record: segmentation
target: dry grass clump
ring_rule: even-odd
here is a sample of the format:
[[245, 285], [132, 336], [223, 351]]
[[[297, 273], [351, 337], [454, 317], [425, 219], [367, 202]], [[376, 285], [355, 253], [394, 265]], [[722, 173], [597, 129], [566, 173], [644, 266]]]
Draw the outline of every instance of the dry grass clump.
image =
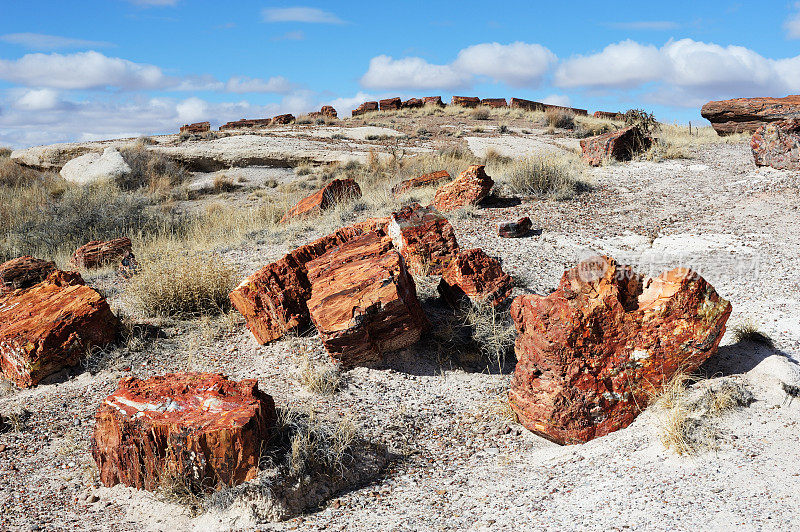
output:
[[760, 331], [758, 325], [752, 320], [748, 319], [734, 326], [732, 330], [734, 337], [737, 342], [752, 342], [762, 344], [770, 348], [774, 348], [774, 343], [772, 339]]
[[506, 358], [514, 344], [516, 337], [516, 331], [514, 325], [506, 308], [500, 309], [488, 301], [477, 301], [467, 307], [464, 313], [464, 324], [471, 332], [471, 336], [486, 360], [498, 367], [501, 372], [506, 363]]
[[599, 135], [613, 131], [624, 124], [621, 122], [608, 120], [608, 119], [597, 118], [590, 116], [575, 116], [574, 120], [575, 126], [575, 133], [577, 137], [584, 138]]
[[148, 150], [145, 143], [137, 143], [120, 149], [120, 153], [131, 168], [133, 172], [120, 181], [119, 185], [124, 189], [133, 189], [146, 188], [154, 193], [162, 192], [186, 180], [189, 173], [181, 166], [162, 154]]
[[575, 115], [572, 111], [561, 109], [557, 109], [549, 108], [544, 112], [546, 124], [550, 127], [564, 129], [573, 129], [575, 126]]
[[0, 146], [0, 159], [10, 157], [11, 154], [13, 150], [11, 148], [3, 146]]
[[341, 368], [338, 364], [328, 364], [321, 368], [314, 366], [309, 356], [305, 356], [302, 361], [300, 372], [300, 384], [310, 392], [321, 395], [332, 395], [339, 391], [343, 383]]
[[582, 167], [577, 157], [567, 154], [562, 155], [548, 155], [514, 160], [491, 167], [486, 171], [497, 180], [503, 182], [513, 193], [521, 195], [544, 196], [551, 196], [559, 198], [568, 198], [589, 187], [582, 179]]
[[17, 411], [11, 412], [4, 415], [0, 414], [0, 433], [11, 431], [12, 432], [23, 432], [26, 428], [26, 423], [32, 413], [25, 409], [18, 409]]
[[477, 120], [488, 120], [490, 117], [490, 111], [486, 108], [479, 107], [473, 109], [469, 114], [470, 118]]
[[181, 475], [174, 472], [165, 470], [160, 473], [158, 486], [155, 493], [164, 501], [184, 506], [188, 509], [191, 516], [197, 516], [202, 510], [204, 502], [203, 494], [203, 490], [201, 486], [196, 486], [192, 479], [185, 475]]
[[125, 289], [125, 294], [133, 308], [149, 316], [184, 318], [224, 313], [230, 306], [228, 294], [235, 287], [238, 276], [236, 269], [220, 256], [205, 257], [186, 253], [167, 252], [149, 261], [147, 256], [141, 262], [141, 271], [130, 280]]
[[335, 476], [342, 476], [345, 470], [354, 460], [352, 447], [357, 437], [357, 428], [350, 420], [344, 419], [334, 424], [326, 423], [318, 419], [312, 409], [305, 413], [293, 409], [278, 409], [278, 430], [287, 435], [289, 440], [288, 469], [292, 475], [301, 475], [314, 472]]
[[49, 175], [44, 175], [31, 169], [22, 166], [6, 156], [7, 157], [0, 157], [0, 186], [9, 187], [20, 187], [30, 185], [44, 178], [53, 178]]
[[214, 177], [212, 184], [212, 189], [214, 193], [232, 192], [240, 187], [235, 183], [234, 183], [233, 179], [226, 175], [218, 175]]

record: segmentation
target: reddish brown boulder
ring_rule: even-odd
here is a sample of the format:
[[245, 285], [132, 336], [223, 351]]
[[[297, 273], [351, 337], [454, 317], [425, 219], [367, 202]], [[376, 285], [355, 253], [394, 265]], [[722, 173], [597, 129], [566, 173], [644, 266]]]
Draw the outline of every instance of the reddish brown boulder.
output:
[[453, 228], [447, 219], [432, 206], [422, 207], [416, 202], [392, 214], [391, 221], [387, 228], [387, 232], [392, 239], [395, 247], [402, 255], [409, 270], [416, 274], [438, 275], [452, 261], [459, 249]]
[[506, 238], [518, 238], [527, 236], [529, 234], [532, 227], [532, 223], [529, 217], [523, 217], [516, 221], [510, 221], [500, 222], [498, 225], [498, 236]]
[[264, 344], [281, 337], [288, 332], [301, 332], [311, 325], [307, 304], [312, 289], [307, 277], [306, 263], [354, 238], [369, 232], [375, 232], [381, 236], [385, 236], [385, 228], [389, 220], [385, 219], [370, 219], [352, 226], [342, 228], [333, 233], [301, 247], [286, 255], [281, 259], [266, 266], [244, 280], [229, 296], [234, 306], [245, 318], [248, 327], [258, 342]]
[[24, 256], [10, 260], [0, 265], [0, 294], [12, 291], [18, 289], [27, 288], [44, 280], [49, 274], [55, 270], [55, 263], [51, 261], [47, 261], [29, 256]]
[[800, 118], [800, 95], [792, 95], [782, 98], [763, 97], [759, 98], [742, 98], [719, 101], [711, 101], [702, 106], [700, 115], [709, 120], [718, 134], [722, 136], [737, 133], [754, 133], [758, 128], [767, 123], [796, 118]]
[[442, 182], [451, 180], [450, 174], [445, 170], [441, 170], [407, 180], [402, 181], [392, 188], [392, 193], [396, 196], [406, 192], [411, 189], [437, 185]]
[[731, 311], [731, 304], [719, 296], [711, 285], [691, 270], [678, 268], [654, 278], [646, 278], [606, 257], [595, 257], [564, 273], [558, 290], [546, 296], [526, 295], [514, 298], [510, 311], [518, 332], [515, 349], [518, 361], [509, 392], [510, 403], [522, 424], [536, 433], [560, 444], [584, 442], [628, 426], [647, 404], [650, 397], [661, 389], [677, 372], [690, 373], [716, 352]]
[[210, 131], [210, 122], [198, 122], [200, 123], [186, 124], [180, 127], [180, 133], [184, 133], [198, 134], [208, 132]]
[[21, 387], [29, 387], [35, 385], [45, 377], [77, 364], [92, 347], [107, 345], [116, 340], [119, 324], [106, 301], [97, 291], [84, 285], [83, 279], [75, 272], [63, 272], [55, 270], [41, 283], [0, 296], [0, 370], [5, 377]]
[[322, 116], [324, 116], [332, 118], [338, 118], [338, 114], [335, 108], [331, 106], [327, 105], [323, 106], [322, 106], [319, 112]]
[[113, 262], [119, 261], [126, 253], [132, 251], [132, 244], [129, 238], [124, 237], [105, 241], [92, 241], [78, 248], [73, 254], [70, 262], [77, 267], [89, 269], [98, 268]]
[[391, 238], [370, 232], [343, 244], [307, 264], [309, 280], [312, 288], [308, 306], [311, 317], [318, 330], [324, 345], [333, 358], [346, 367], [375, 364], [382, 361], [386, 353], [410, 346], [416, 342], [427, 325], [424, 313], [417, 299], [414, 281], [407, 271], [400, 255], [393, 247]]
[[276, 414], [273, 399], [259, 390], [256, 378], [235, 382], [215, 373], [179, 373], [153, 377], [143, 380], [134, 377], [122, 378], [116, 391], [105, 399], [97, 411], [92, 453], [98, 467], [101, 482], [106, 486], [121, 484], [141, 489], [156, 490], [165, 479], [176, 478], [187, 482], [192, 491], [199, 493], [244, 482], [257, 477], [259, 460], [275, 426]]
[[402, 103], [401, 98], [397, 97], [390, 98], [379, 100], [379, 107], [381, 111], [387, 111], [398, 110], [402, 107]]
[[241, 119], [237, 121], [229, 122], [220, 126], [220, 131], [232, 129], [251, 128], [263, 128], [271, 125], [272, 119], [267, 118], [265, 119]]
[[494, 184], [493, 180], [484, 171], [485, 165], [471, 165], [468, 169], [462, 172], [455, 180], [440, 187], [436, 192], [434, 199], [434, 205], [440, 211], [445, 212], [457, 209], [470, 204], [475, 205], [487, 196]]
[[584, 109], [573, 108], [569, 107], [555, 105], [549, 104], [543, 104], [544, 110], [545, 112], [550, 111], [561, 111], [571, 113], [577, 116], [588, 116], [588, 111]]
[[800, 119], [793, 119], [766, 124], [758, 128], [752, 137], [750, 144], [756, 166], [769, 166], [777, 169], [800, 170]]
[[418, 98], [411, 98], [402, 103], [402, 108], [419, 108], [423, 107], [424, 104], [422, 100]]
[[283, 115], [278, 115], [272, 118], [269, 125], [287, 125], [293, 123], [295, 119], [294, 115], [290, 114], [281, 114]]
[[477, 97], [452, 96], [451, 105], [456, 105], [471, 108], [477, 107], [480, 103], [480, 99]]
[[647, 150], [652, 145], [652, 140], [644, 135], [642, 131], [636, 126], [629, 126], [615, 131], [579, 140], [583, 155], [583, 159], [592, 166], [600, 166], [604, 159], [615, 159], [621, 161], [630, 160], [635, 155]]
[[432, 105], [440, 107], [446, 107], [442, 100], [441, 96], [430, 96], [428, 97], [423, 97], [423, 102], [425, 106]]
[[528, 111], [533, 111], [544, 112], [545, 108], [545, 104], [538, 102], [517, 98], [512, 98], [510, 103], [510, 107], [513, 108], [522, 109]]
[[596, 111], [593, 113], [593, 117], [603, 119], [616, 121], [620, 121], [624, 120], [624, 114], [620, 113], [600, 111]]
[[488, 301], [496, 306], [502, 303], [511, 295], [513, 278], [502, 270], [502, 266], [498, 260], [488, 256], [482, 249], [476, 248], [459, 251], [457, 255], [443, 271], [438, 290], [442, 297], [451, 305], [456, 307], [468, 302], [475, 302]]
[[376, 101], [363, 102], [358, 108], [357, 108], [352, 111], [352, 116], [356, 116], [361, 115], [367, 112], [373, 112], [379, 110], [379, 103]]
[[507, 101], [503, 98], [488, 98], [486, 99], [482, 99], [480, 103], [482, 105], [494, 108], [503, 108], [508, 107]]
[[359, 186], [353, 179], [335, 179], [316, 192], [304, 198], [288, 211], [281, 220], [281, 223], [285, 223], [294, 218], [305, 218], [313, 215], [317, 215], [333, 206], [337, 203], [344, 200], [361, 197], [361, 191]]

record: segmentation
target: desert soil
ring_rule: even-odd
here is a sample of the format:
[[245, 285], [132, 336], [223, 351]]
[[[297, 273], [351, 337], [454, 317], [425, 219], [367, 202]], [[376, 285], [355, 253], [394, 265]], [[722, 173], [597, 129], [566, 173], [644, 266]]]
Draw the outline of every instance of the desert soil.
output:
[[[466, 370], [432, 352], [428, 342], [403, 351], [386, 367], [347, 371], [343, 390], [333, 396], [317, 396], [297, 383], [304, 355], [322, 365], [328, 358], [316, 334], [259, 346], [239, 321], [211, 320], [205, 323], [159, 320], [166, 337], [145, 339], [138, 349], [119, 349], [100, 370], [80, 372], [26, 391], [5, 387], [0, 403], [2, 413], [24, 408], [31, 412], [22, 431], [0, 433], [0, 527], [15, 530], [460, 530], [800, 530], [800, 400], [789, 401], [781, 383], [800, 385], [800, 203], [798, 174], [755, 168], [746, 144], [719, 144], [692, 149], [691, 159], [614, 164], [587, 171], [595, 189], [565, 201], [528, 199], [517, 205], [476, 209], [473, 216], [451, 217], [461, 247], [480, 247], [503, 260], [504, 268], [519, 281], [515, 293], [552, 291], [566, 268], [595, 253], [608, 254], [651, 275], [684, 263], [698, 270], [734, 308], [718, 354], [700, 370], [711, 379], [733, 378], [749, 386], [757, 401], [720, 418], [717, 448], [694, 457], [678, 456], [659, 440], [663, 420], [656, 408], [647, 409], [630, 427], [582, 445], [559, 446], [532, 434], [502, 414], [502, 398], [510, 377], [508, 372]], [[311, 409], [326, 420], [353, 419], [366, 439], [385, 444], [396, 458], [380, 478], [342, 493], [316, 510], [280, 523], [256, 523], [245, 507], [193, 517], [184, 507], [162, 501], [153, 494], [124, 487], [100, 488], [93, 482], [90, 443], [96, 407], [124, 375], [147, 376], [186, 369], [221, 372], [233, 378], [256, 378], [278, 405]], [[321, 227], [277, 239], [259, 236], [215, 250], [248, 274], [295, 247], [329, 232]], [[528, 151], [560, 149], [550, 136], [522, 135], [505, 138], [486, 135], [466, 142], [479, 155], [493, 145], [502, 153], [519, 157]], [[522, 239], [497, 238], [495, 223], [528, 215], [541, 233]], [[774, 348], [734, 339], [730, 326], [752, 319], [774, 342]], [[104, 291], [115, 308], [123, 308], [122, 290], [111, 272], [90, 276], [90, 282]], [[245, 175], [247, 179], [291, 177], [269, 168]]]

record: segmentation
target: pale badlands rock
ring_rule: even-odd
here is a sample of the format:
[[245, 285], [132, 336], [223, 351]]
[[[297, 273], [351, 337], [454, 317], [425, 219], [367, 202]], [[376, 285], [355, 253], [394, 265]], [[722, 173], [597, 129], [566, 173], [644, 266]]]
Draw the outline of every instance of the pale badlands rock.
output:
[[727, 135], [737, 133], [753, 133], [760, 127], [766, 123], [795, 118], [800, 118], [800, 95], [792, 95], [782, 98], [763, 97], [757, 98], [741, 98], [719, 101], [711, 101], [703, 105], [700, 114], [710, 122], [719, 135]]
[[43, 171], [58, 171], [69, 161], [87, 153], [94, 153], [102, 150], [102, 146], [76, 143], [61, 143], [45, 146], [37, 146], [13, 151], [10, 156], [11, 159], [21, 165]]
[[677, 268], [654, 278], [646, 278], [606, 257], [597, 257], [583, 262], [563, 275], [558, 290], [546, 296], [526, 295], [516, 297], [511, 306], [511, 314], [518, 332], [515, 349], [518, 360], [509, 392], [510, 403], [523, 425], [536, 433], [561, 444], [584, 442], [628, 426], [670, 379], [678, 372], [691, 373], [716, 352], [731, 311], [731, 304], [719, 296], [711, 285], [691, 270]]
[[513, 280], [510, 275], [503, 271], [500, 261], [489, 256], [480, 248], [460, 250], [457, 255], [443, 271], [441, 280], [438, 286], [438, 291], [450, 305], [457, 307], [470, 302], [474, 303], [487, 301], [496, 306], [502, 304], [511, 294], [513, 286]]
[[414, 178], [402, 181], [392, 188], [392, 193], [396, 196], [406, 192], [411, 189], [437, 185], [451, 179], [450, 174], [445, 170], [441, 170], [439, 171], [433, 172]]
[[489, 194], [494, 184], [493, 180], [486, 174], [484, 165], [472, 165], [461, 173], [454, 181], [442, 185], [436, 192], [434, 199], [434, 205], [440, 211], [445, 212], [453, 210], [469, 205], [476, 205]]
[[580, 144], [584, 160], [592, 166], [600, 166], [604, 159], [613, 159], [621, 161], [629, 160], [635, 155], [648, 149], [652, 143], [651, 139], [645, 136], [637, 126], [629, 126], [619, 130], [580, 140]]
[[83, 185], [105, 180], [114, 180], [122, 178], [130, 174], [132, 170], [120, 153], [115, 148], [107, 147], [102, 154], [94, 153], [88, 153], [75, 158], [67, 162], [60, 170], [60, 174], [66, 181]]
[[357, 198], [361, 198], [361, 190], [358, 184], [352, 179], [335, 179], [323, 187], [323, 188], [301, 200], [287, 212], [281, 220], [281, 223], [285, 223], [294, 218], [304, 218], [317, 215], [334, 206], [339, 202], [344, 200]]
[[248, 327], [258, 342], [264, 344], [281, 337], [288, 332], [302, 332], [310, 326], [311, 322], [307, 304], [311, 291], [311, 286], [307, 276], [306, 264], [312, 260], [356, 237], [372, 231], [384, 237], [388, 219], [370, 219], [354, 225], [342, 228], [333, 233], [294, 250], [279, 260], [269, 264], [245, 279], [229, 295], [234, 306], [244, 317]]
[[47, 261], [29, 256], [23, 256], [8, 261], [0, 265], [0, 293], [7, 292], [23, 288], [27, 288], [44, 280], [49, 274], [55, 270], [55, 263], [51, 261]]
[[233, 381], [217, 374], [205, 373], [179, 373], [153, 377], [143, 380], [131, 376], [121, 380], [117, 390], [105, 399], [97, 411], [92, 453], [98, 467], [101, 482], [106, 486], [121, 484], [141, 489], [154, 490], [171, 477], [186, 481], [194, 492], [200, 492], [238, 484], [256, 477], [262, 451], [268, 443], [276, 421], [274, 402], [270, 396], [260, 391], [256, 379]]
[[750, 144], [756, 166], [769, 166], [777, 169], [800, 170], [800, 118], [782, 121], [774, 122], [759, 127], [753, 135]]
[[446, 266], [453, 260], [459, 249], [454, 230], [448, 220], [432, 206], [422, 207], [416, 202], [392, 214], [390, 223], [387, 228], [387, 232], [392, 239], [395, 247], [402, 255], [408, 268], [413, 274], [439, 275]]
[[519, 238], [527, 236], [530, 232], [532, 227], [532, 223], [529, 217], [526, 216], [516, 221], [507, 221], [498, 223], [497, 228], [498, 236], [505, 238]]
[[78, 248], [73, 254], [71, 258], [71, 263], [77, 267], [89, 269], [98, 268], [111, 263], [119, 261], [128, 253], [132, 253], [132, 244], [130, 239], [126, 237], [122, 237], [106, 241], [92, 241]]
[[92, 288], [85, 286], [82, 278], [76, 273], [55, 270], [41, 283], [0, 296], [0, 369], [5, 377], [21, 387], [29, 387], [35, 385], [45, 377], [76, 364], [83, 359], [89, 349], [95, 346], [103, 346], [114, 341], [117, 336], [119, 324], [104, 297]]
[[394, 249], [391, 238], [369, 232], [341, 245], [307, 264], [308, 278], [311, 284], [311, 295], [308, 306], [311, 318], [318, 330], [325, 347], [334, 359], [346, 367], [375, 364], [383, 361], [386, 354], [416, 343], [428, 325], [423, 311], [417, 299], [414, 281], [406, 269], [400, 254]]

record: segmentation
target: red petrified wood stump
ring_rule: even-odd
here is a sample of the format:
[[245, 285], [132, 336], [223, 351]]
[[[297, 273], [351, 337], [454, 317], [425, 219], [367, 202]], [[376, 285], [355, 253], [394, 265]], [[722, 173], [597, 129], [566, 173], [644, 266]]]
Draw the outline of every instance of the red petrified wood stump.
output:
[[347, 367], [373, 364], [383, 360], [384, 354], [414, 344], [427, 326], [427, 320], [417, 299], [414, 281], [405, 268], [402, 258], [393, 247], [391, 238], [370, 232], [343, 244], [307, 264], [308, 278], [311, 283], [311, 297], [308, 301], [308, 308], [325, 346], [333, 358]]
[[592, 166], [600, 166], [605, 158], [611, 158], [622, 161], [629, 160], [635, 155], [648, 149], [652, 143], [652, 139], [646, 137], [637, 126], [631, 126], [615, 131], [579, 140], [584, 160]]
[[606, 257], [597, 257], [565, 272], [558, 289], [547, 296], [527, 295], [517, 297], [512, 303], [511, 314], [518, 332], [515, 348], [518, 360], [509, 393], [510, 403], [523, 425], [542, 436], [562, 444], [584, 442], [628, 426], [648, 403], [649, 398], [678, 372], [692, 372], [715, 353], [731, 311], [731, 304], [719, 296], [710, 284], [689, 269], [676, 268], [655, 278], [646, 278]]
[[486, 174], [484, 165], [471, 165], [454, 180], [441, 186], [436, 192], [434, 199], [434, 205], [440, 211], [445, 212], [469, 205], [476, 205], [489, 194], [494, 184], [493, 180]]
[[358, 184], [352, 179], [334, 179], [320, 190], [301, 200], [291, 209], [287, 212], [281, 220], [281, 223], [285, 223], [294, 218], [305, 218], [313, 215], [317, 215], [333, 206], [340, 201], [352, 198], [361, 198], [361, 190]]
[[452, 261], [459, 249], [453, 228], [447, 219], [432, 206], [422, 207], [416, 202], [392, 214], [391, 221], [387, 228], [388, 234], [392, 237], [395, 248], [402, 254], [409, 270], [416, 274], [426, 274], [430, 275], [441, 274], [442, 270]]
[[180, 373], [153, 377], [145, 380], [129, 377], [120, 381], [118, 389], [104, 401], [97, 411], [92, 453], [100, 472], [100, 481], [107, 486], [122, 484], [140, 489], [155, 490], [165, 479], [174, 478], [187, 482], [194, 491], [199, 492], [223, 486], [232, 486], [257, 477], [260, 456], [275, 425], [276, 414], [272, 398], [259, 390], [256, 378], [235, 382], [215, 373]]
[[76, 273], [56, 270], [49, 275], [46, 280], [29, 288], [15, 291], [0, 297], [0, 369], [3, 375], [20, 387], [31, 387], [47, 376], [78, 363], [92, 346], [103, 346], [114, 341], [117, 336], [119, 323], [103, 297], [93, 289], [84, 285], [83, 279]]
[[497, 307], [511, 295], [513, 279], [508, 274], [504, 272], [499, 261], [489, 256], [480, 248], [459, 251], [454, 260], [444, 269], [438, 291], [451, 306], [458, 306], [466, 302], [488, 301]]

